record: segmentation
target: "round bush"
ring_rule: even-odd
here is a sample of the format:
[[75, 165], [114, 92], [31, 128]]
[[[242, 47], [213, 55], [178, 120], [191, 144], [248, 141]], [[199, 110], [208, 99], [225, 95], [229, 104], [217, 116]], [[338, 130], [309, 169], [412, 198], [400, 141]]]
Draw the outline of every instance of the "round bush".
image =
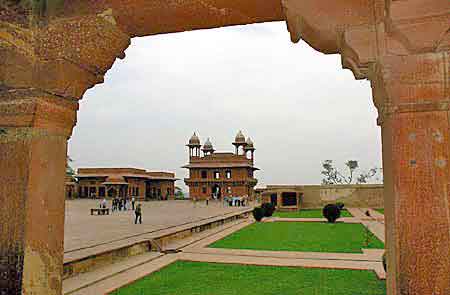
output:
[[255, 207], [253, 210], [253, 217], [254, 217], [256, 221], [260, 222], [264, 216], [265, 211], [264, 210], [263, 208], [259, 207]]
[[335, 221], [339, 218], [341, 214], [341, 210], [340, 209], [337, 205], [333, 204], [329, 204], [324, 207], [322, 212], [324, 217], [331, 223], [335, 223]]
[[271, 203], [263, 203], [261, 206], [261, 207], [264, 211], [264, 217], [271, 217], [273, 214], [275, 210], [275, 205], [274, 205]]

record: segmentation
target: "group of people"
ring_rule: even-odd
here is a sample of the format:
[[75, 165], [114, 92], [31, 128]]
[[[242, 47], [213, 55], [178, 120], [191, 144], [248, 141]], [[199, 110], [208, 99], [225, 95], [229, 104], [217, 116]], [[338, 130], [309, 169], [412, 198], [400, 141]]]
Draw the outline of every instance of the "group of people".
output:
[[[223, 198], [223, 203], [224, 205], [241, 207], [248, 206], [249, 202], [249, 199], [247, 195], [246, 195], [238, 197], [236, 196], [227, 196]], [[218, 200], [219, 198], [213, 194], [211, 198], [208, 197], [205, 200], [206, 205], [208, 206], [211, 199], [212, 198], [214, 200]], [[193, 197], [194, 205], [197, 203], [197, 198]]]
[[[142, 209], [141, 204], [137, 204], [137, 207], [135, 197], [130, 198], [132, 199], [126, 198], [121, 198], [115, 197], [114, 199], [113, 197], [111, 209], [113, 212], [116, 211], [120, 211], [133, 210], [135, 214], [135, 224], [139, 223], [142, 224]], [[100, 208], [107, 208], [107, 201], [105, 197], [101, 202], [100, 204]]]
[[112, 201], [112, 211], [120, 211], [125, 210], [123, 211], [130, 210], [135, 210], [135, 197], [130, 198], [132, 199], [126, 198], [121, 198], [115, 197]]
[[225, 197], [224, 200], [224, 204], [226, 204], [229, 206], [239, 206], [237, 207], [244, 206], [248, 206], [248, 201], [249, 203], [248, 196], [236, 197], [231, 196], [229, 197]]

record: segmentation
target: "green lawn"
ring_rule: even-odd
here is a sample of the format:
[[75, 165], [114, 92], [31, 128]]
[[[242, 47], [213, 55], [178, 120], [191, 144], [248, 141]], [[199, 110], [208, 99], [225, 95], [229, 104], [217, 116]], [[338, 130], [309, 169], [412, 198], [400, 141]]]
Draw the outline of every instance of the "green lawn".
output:
[[259, 250], [288, 251], [327, 252], [362, 253], [362, 248], [377, 248], [384, 249], [384, 244], [369, 231], [369, 245], [365, 245], [366, 235], [366, 230], [364, 226], [360, 224], [337, 223], [333, 224], [322, 222], [269, 222], [267, 223], [254, 223], [210, 245], [209, 247], [216, 248], [242, 249]]
[[178, 261], [132, 284], [112, 293], [116, 295], [239, 295], [320, 295], [386, 295], [385, 281], [378, 280], [374, 272], [369, 271], [281, 267], [243, 265]]
[[374, 209], [377, 211], [382, 214], [384, 214], [384, 208], [379, 208], [381, 209]]
[[[276, 211], [273, 215], [273, 216], [285, 218], [324, 218], [322, 213], [322, 209], [302, 209], [302, 210], [290, 212], [278, 212]], [[345, 210], [341, 210], [341, 217], [354, 217], [348, 211], [344, 209]]]

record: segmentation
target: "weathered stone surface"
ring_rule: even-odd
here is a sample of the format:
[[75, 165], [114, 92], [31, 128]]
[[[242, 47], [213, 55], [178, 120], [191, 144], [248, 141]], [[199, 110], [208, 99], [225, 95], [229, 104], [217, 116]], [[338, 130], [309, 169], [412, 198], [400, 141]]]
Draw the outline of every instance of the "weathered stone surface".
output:
[[3, 225], [0, 234], [0, 252], [2, 272], [2, 280], [0, 284], [0, 294], [61, 294], [62, 259], [64, 227], [64, 200], [58, 196], [64, 193], [64, 171], [66, 162], [67, 140], [75, 123], [77, 103], [50, 96], [36, 90], [13, 90], [9, 89], [0, 93], [0, 163], [0, 199], [4, 206], [0, 213], [0, 220]]
[[[425, 294], [446, 295], [450, 293], [450, 228], [448, 148], [450, 17], [447, 0], [415, 0], [399, 1], [377, 0], [289, 0], [277, 1], [245, 0], [241, 1], [219, 0], [156, 1], [98, 0], [52, 1], [50, 6], [25, 6], [10, 0], [0, 3], [0, 142], [0, 176], [1, 200], [10, 211], [1, 211], [2, 230], [0, 234], [1, 268], [6, 271], [8, 280], [1, 278], [0, 287], [8, 294], [58, 294], [60, 290], [60, 272], [61, 228], [66, 140], [75, 122], [76, 99], [80, 99], [86, 90], [103, 80], [103, 76], [117, 57], [123, 57], [130, 37], [215, 27], [286, 19], [293, 42], [303, 39], [316, 49], [325, 53], [341, 53], [343, 67], [351, 69], [358, 79], [369, 78], [372, 83], [374, 102], [379, 111], [379, 123], [382, 127], [387, 244], [389, 261], [388, 295]], [[33, 268], [40, 270], [42, 276], [34, 277]], [[37, 220], [42, 221], [39, 225], [31, 224]], [[49, 199], [56, 201], [49, 206]]]
[[279, 21], [284, 20], [280, 0], [243, 0], [239, 1], [217, 0], [197, 0], [177, 1], [157, 0], [153, 1], [141, 0], [75, 0], [64, 2], [63, 7], [56, 15], [60, 17], [68, 17], [84, 15], [99, 14], [110, 9], [120, 29], [131, 36], [141, 36], [198, 29], [272, 21]]
[[372, 82], [380, 115], [379, 120], [382, 128], [384, 172], [390, 175], [389, 183], [385, 183], [386, 190], [385, 199], [386, 230], [389, 253], [390, 265], [388, 281], [397, 294], [447, 294], [450, 289], [450, 211], [448, 190], [449, 174], [449, 140], [448, 136], [449, 126], [448, 114], [449, 106], [448, 53], [440, 52], [405, 56], [390, 56], [379, 61], [376, 66], [376, 77]]

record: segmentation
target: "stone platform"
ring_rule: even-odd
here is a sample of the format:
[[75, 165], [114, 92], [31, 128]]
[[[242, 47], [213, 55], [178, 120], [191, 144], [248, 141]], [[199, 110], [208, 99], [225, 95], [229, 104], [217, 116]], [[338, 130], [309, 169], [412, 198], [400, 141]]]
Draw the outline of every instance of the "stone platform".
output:
[[[182, 239], [187, 242], [191, 236], [197, 236], [201, 232], [208, 230], [248, 217], [248, 213], [253, 209], [249, 207], [229, 207], [217, 202], [210, 202], [209, 206], [200, 203], [194, 204], [188, 201], [143, 202], [143, 224], [134, 224], [134, 214], [132, 210], [115, 212], [113, 215], [93, 216], [85, 213], [93, 206], [97, 205], [97, 201], [89, 200], [78, 200], [67, 202], [69, 209], [66, 216], [66, 222], [72, 225], [66, 232], [66, 237], [71, 243], [67, 243], [64, 255], [64, 279], [101, 268], [108, 265], [120, 263], [127, 259], [153, 251], [163, 252], [176, 250], [178, 241]], [[79, 235], [73, 236], [74, 231]], [[149, 218], [145, 217], [147, 212]]]
[[[199, 202], [195, 205], [190, 201], [157, 201], [141, 202], [143, 214], [143, 224], [134, 225], [134, 214], [133, 210], [114, 212], [110, 215], [100, 216], [90, 216], [90, 209], [99, 207], [100, 200], [71, 200], [66, 202], [64, 248], [65, 254], [117, 241], [144, 234], [202, 220], [229, 213], [236, 212], [249, 207], [233, 207], [223, 206], [223, 203], [210, 202], [208, 206]], [[112, 206], [110, 200], [108, 206]]]
[[[125, 285], [130, 284], [178, 260], [205, 262], [215, 262], [237, 264], [262, 265], [286, 267], [302, 267], [348, 269], [373, 271], [379, 279], [386, 279], [386, 275], [381, 262], [384, 249], [362, 249], [362, 253], [301, 252], [289, 251], [264, 251], [252, 250], [207, 248], [210, 244], [231, 234], [253, 223], [253, 217], [234, 221], [203, 232], [187, 240], [183, 239], [176, 241], [181, 252], [174, 254], [152, 253], [138, 256], [132, 259], [128, 259], [125, 263], [115, 264], [101, 268], [91, 273], [83, 274], [64, 281], [64, 295], [86, 295], [109, 294], [113, 291]], [[362, 223], [365, 227], [369, 224], [380, 224], [381, 229], [380, 215], [371, 217], [365, 216], [366, 208], [351, 208], [353, 217], [340, 221], [346, 223]], [[318, 222], [322, 219], [313, 220], [294, 219], [268, 218], [268, 222], [274, 221], [283, 222]], [[384, 242], [384, 233], [378, 233], [379, 227], [369, 226], [369, 230], [378, 235]]]

